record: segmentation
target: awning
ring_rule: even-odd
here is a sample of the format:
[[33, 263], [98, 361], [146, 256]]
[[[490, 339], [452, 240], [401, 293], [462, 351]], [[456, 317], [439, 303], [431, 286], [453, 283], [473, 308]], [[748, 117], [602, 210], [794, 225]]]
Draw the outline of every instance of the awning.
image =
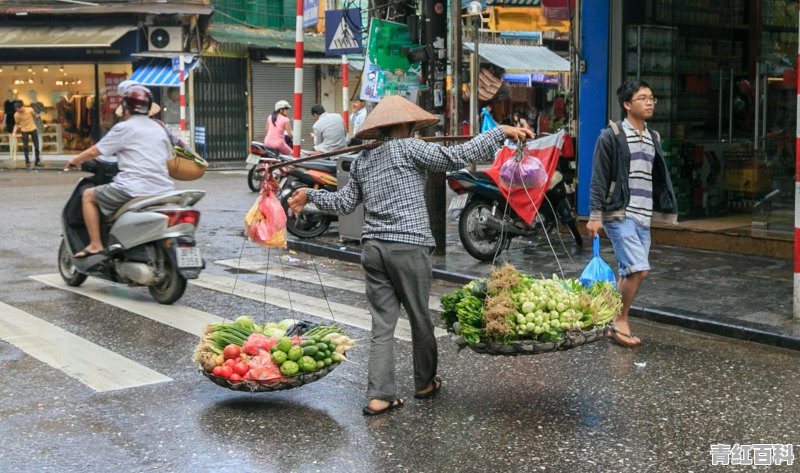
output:
[[[295, 30], [281, 30], [259, 29], [236, 26], [213, 24], [207, 31], [207, 35], [220, 43], [232, 43], [246, 45], [252, 48], [272, 49], [294, 51], [295, 47]], [[304, 33], [304, 51], [309, 52], [325, 53], [324, 36]]]
[[529, 6], [540, 6], [543, 0], [486, 0], [486, 5], [506, 5]]
[[44, 27], [27, 26], [23, 27], [0, 27], [0, 48], [67, 48], [90, 47], [109, 47], [129, 31], [136, 28], [132, 26], [102, 26], [58, 27]]
[[[303, 61], [304, 65], [341, 65], [341, 57], [304, 57]], [[260, 62], [270, 64], [295, 64], [295, 58], [288, 56], [276, 56], [268, 55]], [[348, 58], [348, 69], [359, 71], [363, 69], [364, 63], [362, 59], [352, 59]]]
[[[546, 47], [542, 46], [509, 45], [501, 44], [481, 44], [479, 46], [479, 54], [485, 60], [502, 68], [507, 72], [516, 73], [541, 73], [570, 72], [570, 63]], [[464, 47], [470, 51], [474, 51], [474, 43], [464, 43]]]
[[[149, 61], [137, 67], [129, 79], [143, 85], [150, 87], [156, 86], [161, 87], [180, 86], [180, 77], [179, 72], [172, 70], [172, 64], [171, 60], [163, 59], [150, 59]], [[185, 70], [189, 71], [195, 68], [199, 62], [199, 59], [195, 59], [192, 63], [185, 64]]]

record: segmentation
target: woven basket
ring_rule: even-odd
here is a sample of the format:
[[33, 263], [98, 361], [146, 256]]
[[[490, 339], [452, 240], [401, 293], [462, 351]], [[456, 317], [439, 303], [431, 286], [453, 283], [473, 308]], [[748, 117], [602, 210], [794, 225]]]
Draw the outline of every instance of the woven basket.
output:
[[505, 344], [483, 341], [473, 345], [467, 345], [462, 338], [453, 334], [452, 337], [455, 343], [459, 345], [459, 349], [469, 348], [477, 353], [498, 356], [532, 355], [566, 350], [597, 341], [603, 337], [606, 326], [601, 326], [587, 331], [581, 330], [572, 330], [564, 332], [562, 339], [556, 342], [540, 342], [532, 340], [515, 340]]
[[[208, 162], [199, 157], [193, 159], [176, 152], [171, 159], [167, 160], [167, 166], [170, 177], [176, 180], [189, 181], [196, 180], [203, 176], [208, 166]], [[202, 161], [199, 164], [195, 159]]]
[[214, 375], [201, 369], [199, 371], [217, 385], [236, 391], [242, 391], [254, 393], [259, 392], [268, 392], [286, 390], [296, 388], [319, 380], [323, 378], [337, 367], [341, 363], [334, 363], [313, 373], [308, 373], [300, 374], [286, 378], [286, 380], [273, 383], [261, 383], [253, 381], [245, 380], [237, 382], [233, 382], [228, 379]]

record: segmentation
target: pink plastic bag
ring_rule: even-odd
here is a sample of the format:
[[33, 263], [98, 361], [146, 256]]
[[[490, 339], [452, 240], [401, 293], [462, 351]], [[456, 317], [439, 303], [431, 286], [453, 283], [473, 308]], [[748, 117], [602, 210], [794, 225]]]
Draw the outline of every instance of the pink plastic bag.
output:
[[258, 198], [248, 213], [245, 219], [246, 232], [249, 239], [264, 246], [278, 248], [286, 248], [287, 245], [285, 232], [286, 228], [286, 216], [283, 208], [271, 188], [265, 185]]

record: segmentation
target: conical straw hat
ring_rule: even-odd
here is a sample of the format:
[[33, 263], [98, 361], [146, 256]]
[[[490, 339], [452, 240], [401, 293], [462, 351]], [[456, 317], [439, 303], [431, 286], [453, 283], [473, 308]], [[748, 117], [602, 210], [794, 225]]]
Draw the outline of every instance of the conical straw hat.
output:
[[384, 97], [380, 102], [368, 115], [360, 127], [356, 137], [360, 139], [374, 139], [379, 137], [381, 128], [389, 127], [395, 125], [413, 123], [413, 130], [417, 130], [431, 126], [439, 122], [439, 118], [428, 112], [401, 96], [392, 95]]

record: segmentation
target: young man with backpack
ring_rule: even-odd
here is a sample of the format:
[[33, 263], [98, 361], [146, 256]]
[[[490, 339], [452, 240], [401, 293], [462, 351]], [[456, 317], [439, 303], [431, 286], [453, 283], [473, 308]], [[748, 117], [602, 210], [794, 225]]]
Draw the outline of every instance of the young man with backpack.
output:
[[628, 348], [635, 348], [642, 341], [631, 334], [628, 317], [631, 306], [642, 282], [647, 276], [650, 269], [648, 258], [650, 246], [650, 223], [654, 221], [677, 224], [677, 202], [665, 161], [659, 134], [647, 127], [646, 120], [652, 117], [657, 101], [649, 84], [639, 80], [629, 80], [617, 89], [617, 94], [625, 119], [619, 122], [610, 122], [608, 127], [601, 132], [594, 150], [590, 198], [590, 216], [586, 230], [593, 239], [603, 227], [611, 242], [619, 267], [618, 289], [621, 294], [623, 307], [607, 334], [613, 342]]

